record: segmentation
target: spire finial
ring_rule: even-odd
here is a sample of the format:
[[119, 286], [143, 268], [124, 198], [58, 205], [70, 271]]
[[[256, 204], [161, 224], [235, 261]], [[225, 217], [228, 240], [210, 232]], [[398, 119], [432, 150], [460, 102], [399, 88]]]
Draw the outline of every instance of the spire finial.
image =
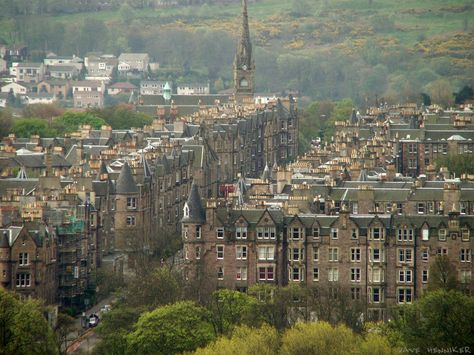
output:
[[249, 95], [253, 96], [254, 88], [254, 67], [255, 67], [252, 55], [252, 49], [250, 37], [247, 8], [247, 0], [242, 0], [241, 10], [242, 16], [242, 23], [240, 37], [238, 43], [237, 50], [234, 62], [234, 72], [235, 90], [236, 94], [243, 94], [247, 96]]

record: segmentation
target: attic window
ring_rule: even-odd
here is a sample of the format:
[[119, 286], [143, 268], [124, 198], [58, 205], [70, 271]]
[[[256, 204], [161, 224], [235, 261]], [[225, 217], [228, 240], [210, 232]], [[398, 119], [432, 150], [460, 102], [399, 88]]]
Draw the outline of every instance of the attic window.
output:
[[319, 239], [320, 235], [320, 231], [318, 227], [314, 227], [313, 230], [313, 238], [315, 239]]
[[236, 239], [247, 239], [247, 227], [237, 227], [235, 233]]
[[429, 239], [429, 230], [426, 226], [422, 231], [422, 240], [424, 241], [428, 241]]
[[189, 217], [189, 208], [187, 204], [185, 204], [183, 209], [184, 217]]

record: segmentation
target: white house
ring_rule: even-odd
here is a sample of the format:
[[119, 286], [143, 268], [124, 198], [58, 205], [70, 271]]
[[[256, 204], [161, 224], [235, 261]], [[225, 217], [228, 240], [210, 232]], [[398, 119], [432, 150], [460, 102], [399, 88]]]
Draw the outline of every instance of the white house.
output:
[[210, 94], [210, 89], [209, 84], [181, 84], [177, 86], [177, 94], [180, 95], [206, 95]]
[[73, 82], [73, 99], [75, 108], [82, 108], [97, 107], [102, 108], [104, 104], [104, 96], [105, 86], [102, 81], [87, 81], [79, 81]]
[[131, 65], [125, 62], [119, 62], [118, 66], [118, 70], [120, 73], [129, 72], [131, 69]]
[[83, 59], [74, 55], [72, 56], [58, 56], [54, 54], [49, 54], [43, 61], [45, 66], [49, 67], [50, 66], [63, 65], [67, 65], [74, 66], [79, 71], [81, 71], [84, 63]]
[[44, 79], [45, 69], [43, 63], [18, 63], [16, 70], [16, 78], [17, 82], [21, 82], [38, 83]]
[[28, 93], [28, 94], [24, 96], [24, 100], [27, 105], [34, 104], [50, 104], [55, 103], [56, 99], [55, 95], [51, 94], [43, 93]]
[[8, 93], [12, 90], [15, 95], [15, 96], [20, 95], [25, 95], [28, 91], [28, 90], [27, 86], [22, 85], [18, 83], [11, 83], [1, 87], [1, 92], [4, 93]]
[[136, 71], [143, 72], [148, 69], [149, 59], [149, 55], [146, 53], [122, 53], [118, 58], [119, 63], [118, 72], [126, 72], [135, 70]]

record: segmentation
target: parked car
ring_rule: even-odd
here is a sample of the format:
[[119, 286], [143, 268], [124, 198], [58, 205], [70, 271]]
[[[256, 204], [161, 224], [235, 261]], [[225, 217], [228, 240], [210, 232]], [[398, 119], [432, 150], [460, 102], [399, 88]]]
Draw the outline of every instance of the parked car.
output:
[[101, 308], [100, 312], [102, 313], [106, 313], [110, 311], [111, 309], [111, 305], [107, 305], [109, 304], [105, 305]]
[[98, 325], [99, 321], [99, 316], [95, 314], [91, 314], [89, 317], [89, 327], [94, 327]]

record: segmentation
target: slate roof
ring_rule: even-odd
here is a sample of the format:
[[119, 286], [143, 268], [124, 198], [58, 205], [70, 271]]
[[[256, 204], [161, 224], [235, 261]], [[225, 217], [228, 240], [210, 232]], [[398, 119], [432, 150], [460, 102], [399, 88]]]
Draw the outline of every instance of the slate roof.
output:
[[[44, 154], [26, 154], [24, 155], [18, 155], [12, 158], [19, 166], [23, 166], [27, 168], [46, 168], [44, 160]], [[52, 167], [64, 167], [68, 168], [71, 167], [71, 163], [66, 160], [62, 155], [54, 154], [52, 156]]]
[[183, 217], [182, 222], [189, 223], [194, 223], [203, 224], [206, 220], [206, 216], [205, 211], [202, 205], [201, 200], [198, 189], [198, 186], [193, 182], [186, 204], [187, 208], [189, 208], [189, 215]]
[[[1, 247], [11, 247], [14, 243], [19, 235], [23, 227], [14, 226], [10, 226], [9, 228], [0, 229], [1, 243]], [[5, 234], [7, 238], [5, 239]], [[5, 244], [8, 243], [8, 245]]]
[[138, 188], [134, 180], [131, 169], [126, 161], [123, 166], [117, 179], [115, 188], [116, 194], [135, 194], [139, 192]]

